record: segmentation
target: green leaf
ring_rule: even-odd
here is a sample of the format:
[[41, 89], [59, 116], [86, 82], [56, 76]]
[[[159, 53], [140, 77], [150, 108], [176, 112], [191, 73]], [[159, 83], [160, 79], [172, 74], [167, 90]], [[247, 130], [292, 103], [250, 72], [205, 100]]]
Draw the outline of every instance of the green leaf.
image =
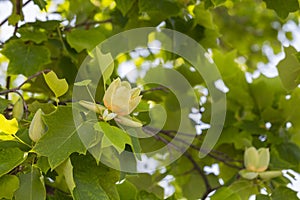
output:
[[241, 200], [240, 196], [235, 193], [234, 191], [227, 187], [222, 187], [222, 188], [217, 190], [215, 194], [209, 199], [213, 200]]
[[36, 113], [40, 108], [45, 114], [49, 114], [55, 111], [56, 109], [56, 108], [53, 104], [45, 103], [41, 103], [37, 101], [32, 102], [34, 103], [28, 104], [28, 110], [33, 113]]
[[49, 49], [43, 46], [39, 46], [32, 43], [28, 43], [26, 44], [19, 40], [12, 40], [7, 43], [1, 52], [4, 55], [10, 60], [8, 67], [8, 74], [22, 74], [26, 76], [29, 76], [41, 70], [44, 65], [50, 63], [50, 53]]
[[152, 20], [157, 21], [159, 21], [165, 19], [169, 17], [178, 15], [180, 11], [180, 8], [176, 1], [168, 0], [159, 0], [161, 1], [153, 0], [139, 0], [139, 11], [141, 12], [145, 12], [150, 16]]
[[128, 144], [132, 146], [131, 139], [129, 135], [118, 127], [112, 126], [105, 122], [100, 122], [96, 124], [95, 125], [95, 129], [101, 131], [99, 132], [103, 132], [106, 137], [113, 145], [117, 150], [117, 151], [121, 152], [125, 149], [125, 145]]
[[272, 200], [271, 197], [270, 197], [266, 195], [258, 194], [260, 195], [256, 195], [256, 200]]
[[193, 11], [195, 15], [196, 20], [198, 24], [204, 26], [204, 27], [210, 29], [214, 29], [215, 27], [215, 23], [214, 25], [212, 15], [210, 11], [205, 9], [204, 7], [204, 3], [200, 3], [199, 5], [195, 6], [195, 7]]
[[73, 173], [74, 179], [76, 186], [73, 191], [73, 195], [75, 200], [91, 199], [95, 199], [95, 200], [99, 199], [108, 200], [112, 199], [117, 200], [119, 199], [118, 191], [117, 191], [115, 183], [119, 180], [119, 172], [113, 169], [107, 167], [102, 164], [97, 165], [97, 164], [93, 157], [89, 154], [85, 155], [87, 156], [81, 155], [75, 156], [75, 155], [71, 157], [71, 162], [73, 166]]
[[251, 181], [245, 180], [239, 180], [241, 181], [236, 181], [231, 185], [228, 188], [236, 194], [239, 195], [240, 199], [243, 200], [248, 200], [250, 196], [254, 194], [258, 194], [259, 192], [257, 188]]
[[19, 180], [17, 176], [13, 175], [3, 175], [5, 176], [0, 177], [0, 199], [4, 198], [7, 199], [12, 199], [15, 191], [19, 188]]
[[23, 0], [15, 0], [11, 1], [11, 2], [13, 6], [12, 14], [9, 16], [8, 20], [9, 24], [14, 26], [20, 21], [24, 20], [24, 17], [22, 9]]
[[75, 29], [68, 33], [66, 35], [67, 42], [69, 43], [72, 48], [73, 48], [78, 52], [80, 52], [85, 49], [90, 50], [91, 50], [97, 46], [99, 44], [105, 39], [105, 37], [101, 30], [102, 29], [96, 28], [92, 29], [86, 30], [76, 29]]
[[40, 9], [42, 10], [46, 9], [47, 2], [44, 0], [33, 0], [34, 3], [39, 6]]
[[288, 16], [290, 12], [294, 12], [298, 10], [299, 8], [299, 4], [297, 0], [289, 0], [288, 2], [284, 0], [264, 0], [264, 1], [267, 5], [268, 8], [275, 10], [275, 11], [278, 15], [280, 17], [283, 19], [284, 19]]
[[285, 59], [280, 62], [277, 66], [279, 74], [279, 76], [283, 85], [286, 90], [290, 91], [297, 87], [297, 86], [300, 82], [300, 64], [296, 56], [294, 55], [298, 52], [291, 46], [287, 48], [285, 48], [285, 55], [286, 55]]
[[44, 156], [40, 156], [42, 157], [38, 157], [37, 160], [36, 166], [44, 173], [46, 174], [50, 168], [49, 161], [48, 163], [48, 158]]
[[246, 81], [245, 75], [244, 73], [234, 60], [236, 59], [237, 55], [237, 51], [231, 51], [225, 54], [220, 51], [217, 50], [213, 52], [213, 59], [215, 63], [218, 67], [222, 76], [222, 78], [225, 84], [229, 89], [229, 91], [226, 95], [229, 102], [227, 108], [228, 110], [232, 110], [236, 111], [241, 106], [248, 108], [253, 106], [253, 101], [250, 94], [249, 90], [249, 86], [247, 82]]
[[120, 196], [120, 199], [123, 200], [135, 200], [137, 195], [137, 188], [131, 183], [125, 180], [122, 184], [117, 184], [117, 189]]
[[109, 80], [109, 79], [113, 72], [114, 68], [114, 62], [112, 57], [110, 53], [104, 55], [98, 47], [96, 47], [95, 52], [91, 53], [94, 54], [96, 60], [101, 72], [103, 78], [104, 86], [107, 80]]
[[[191, 173], [189, 179], [186, 184], [183, 185], [182, 188], [183, 195], [188, 199], [200, 199], [206, 190], [205, 189], [205, 185], [203, 180], [199, 175], [198, 173], [194, 172], [195, 173]], [[196, 185], [196, 189], [195, 187]]]
[[30, 173], [20, 175], [20, 188], [16, 191], [15, 195], [15, 199], [18, 200], [41, 200], [46, 199], [46, 191], [42, 176], [40, 172], [37, 168], [33, 167]]
[[150, 110], [149, 105], [147, 102], [148, 101], [141, 100], [141, 101], [138, 105], [133, 112], [133, 113], [136, 112], [149, 112], [149, 108]]
[[[77, 133], [77, 128], [74, 123], [72, 108], [63, 106], [65, 107], [58, 107], [57, 111], [47, 116], [44, 116], [44, 120], [48, 127], [48, 131], [45, 134], [36, 144], [33, 149], [37, 153], [44, 156], [48, 157], [50, 166], [53, 170], [56, 167], [69, 157], [71, 153], [76, 152], [81, 153], [85, 153], [86, 149], [83, 144]], [[48, 145], [50, 144], [56, 144], [54, 145]]]
[[43, 29], [41, 30], [35, 29], [32, 27], [21, 27], [18, 32], [21, 34], [21, 38], [20, 39], [25, 42], [28, 41], [32, 41], [38, 44], [42, 43], [43, 42], [48, 40], [47, 35], [47, 31], [46, 33]]
[[10, 102], [10, 100], [4, 99], [0, 97], [0, 112], [2, 113], [3, 110], [6, 109]]
[[144, 190], [148, 192], [149, 193], [154, 193], [157, 198], [162, 199], [164, 198], [164, 189], [160, 186], [157, 184], [157, 180], [153, 180], [153, 178], [150, 174], [144, 173], [140, 173], [140, 174], [132, 176], [127, 176], [126, 179], [137, 187], [140, 191]]
[[277, 187], [274, 192], [273, 192], [271, 196], [272, 198], [272, 200], [281, 200], [285, 199], [292, 200], [298, 200], [299, 198], [297, 197], [297, 193], [294, 191], [286, 187], [282, 186], [278, 187]]
[[158, 200], [160, 199], [156, 197], [155, 194], [147, 192], [147, 191], [142, 190], [142, 191], [139, 192], [137, 198], [137, 200]]
[[[300, 147], [293, 143], [283, 143], [276, 145], [273, 151], [277, 151], [279, 155], [278, 157], [273, 158], [273, 156], [271, 156], [271, 162], [274, 158], [274, 160], [279, 159], [283, 159], [281, 160], [286, 161], [286, 165], [284, 166], [279, 166], [282, 167], [289, 168], [297, 170], [299, 169], [300, 159]], [[276, 166], [274, 167], [280, 167], [278, 166], [274, 165]], [[275, 164], [277, 163], [272, 163]]]
[[65, 94], [68, 90], [68, 84], [66, 80], [64, 79], [59, 79], [53, 70], [48, 73], [43, 75], [47, 84], [51, 90], [52, 90], [56, 97], [59, 97]]
[[121, 12], [124, 17], [132, 7], [136, 1], [137, 0], [116, 0], [116, 5], [117, 7]]
[[[62, 184], [66, 184], [68, 188], [68, 189], [72, 194], [74, 187], [75, 189], [75, 183], [73, 177], [73, 167], [69, 158], [65, 162], [58, 166], [55, 170], [59, 175], [62, 179], [61, 179], [64, 183]], [[57, 177], [56, 180], [57, 182]]]
[[13, 169], [17, 166], [21, 164], [27, 157], [27, 153], [25, 153], [18, 148], [7, 148], [3, 149], [0, 149], [0, 177]]
[[64, 192], [58, 190], [54, 190], [53, 194], [51, 194], [47, 195], [47, 200], [72, 200], [74, 199], [70, 196], [72, 195], [67, 194]]
[[211, 0], [215, 6], [217, 6], [226, 2], [226, 0]]

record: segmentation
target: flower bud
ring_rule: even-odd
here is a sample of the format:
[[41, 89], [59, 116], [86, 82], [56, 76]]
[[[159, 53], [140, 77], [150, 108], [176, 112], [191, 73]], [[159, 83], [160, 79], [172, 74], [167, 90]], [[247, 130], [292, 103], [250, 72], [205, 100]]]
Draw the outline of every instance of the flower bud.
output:
[[39, 109], [35, 114], [31, 122], [29, 129], [29, 137], [30, 137], [32, 141], [36, 142], [45, 134], [46, 130], [46, 126], [43, 121], [42, 118], [43, 113], [41, 109]]
[[87, 109], [100, 114], [105, 110], [105, 107], [99, 104], [97, 104], [95, 103], [82, 100], [78, 102], [80, 103], [79, 104]]
[[253, 147], [249, 147], [251, 148], [247, 148], [244, 155], [244, 163], [247, 170], [255, 172], [261, 172], [265, 171], [268, 167], [270, 159], [269, 150], [268, 148], [261, 148], [258, 150]]

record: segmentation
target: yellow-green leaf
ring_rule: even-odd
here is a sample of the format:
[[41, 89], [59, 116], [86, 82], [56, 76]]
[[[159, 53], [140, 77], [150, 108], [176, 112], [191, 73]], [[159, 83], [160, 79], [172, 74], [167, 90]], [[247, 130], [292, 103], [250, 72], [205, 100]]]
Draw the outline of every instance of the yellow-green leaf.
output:
[[0, 114], [0, 132], [3, 132], [7, 134], [15, 134], [18, 130], [18, 123], [16, 119], [17, 118], [10, 119], [12, 120], [7, 120], [4, 115]]
[[45, 74], [43, 74], [46, 82], [50, 89], [52, 90], [56, 97], [59, 97], [65, 94], [68, 90], [68, 84], [66, 80], [64, 79], [59, 79], [55, 73], [56, 72], [50, 71], [49, 73]]

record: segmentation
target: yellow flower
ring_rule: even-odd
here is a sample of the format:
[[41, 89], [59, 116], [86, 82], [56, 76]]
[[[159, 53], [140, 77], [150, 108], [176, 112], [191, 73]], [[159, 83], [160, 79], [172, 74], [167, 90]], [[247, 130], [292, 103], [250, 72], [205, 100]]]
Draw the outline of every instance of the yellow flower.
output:
[[118, 78], [117, 77], [110, 85], [106, 91], [103, 99], [105, 107], [109, 109], [112, 112], [118, 115], [119, 116], [125, 116], [130, 114], [137, 106], [141, 100], [142, 96], [140, 96], [140, 89], [138, 88], [134, 88], [132, 89], [130, 85], [127, 81], [122, 81]]
[[244, 155], [244, 163], [247, 170], [255, 172], [261, 172], [265, 171], [268, 167], [270, 159], [269, 149], [267, 148], [260, 148], [258, 151], [256, 148], [252, 147], [248, 148], [247, 148]]

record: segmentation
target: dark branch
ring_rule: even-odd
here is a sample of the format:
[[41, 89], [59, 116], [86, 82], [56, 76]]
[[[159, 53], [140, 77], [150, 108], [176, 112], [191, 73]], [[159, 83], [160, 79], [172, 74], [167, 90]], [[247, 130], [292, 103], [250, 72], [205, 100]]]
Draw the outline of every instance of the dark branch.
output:
[[[144, 127], [142, 128], [146, 131], [149, 131], [153, 133], [157, 133], [159, 132], [167, 136], [172, 139], [173, 139], [182, 143], [191, 146], [189, 147], [195, 150], [200, 151], [201, 151], [201, 148], [193, 144], [191, 144], [180, 138], [175, 137], [172, 133], [177, 131], [169, 130], [158, 130], [154, 128], [150, 127]], [[242, 169], [242, 167], [231, 163], [232, 162], [239, 162], [227, 156], [224, 158], [215, 155], [211, 152], [207, 154], [207, 155], [221, 162], [230, 167], [237, 169]], [[185, 133], [179, 132], [177, 132], [177, 134], [185, 136], [193, 136], [193, 135]], [[204, 153], [208, 152], [204, 150], [203, 153]], [[219, 152], [216, 154], [220, 154]]]
[[28, 77], [25, 81], [18, 86], [14, 88], [1, 91], [0, 90], [0, 95], [5, 95], [12, 92], [16, 93], [19, 89], [20, 90], [23, 85], [27, 83], [31, 80], [39, 76], [44, 73], [50, 72], [52, 70], [46, 69], [45, 70], [38, 72], [37, 73], [33, 75]]
[[211, 190], [211, 187], [207, 178], [204, 171], [203, 171], [194, 159], [188, 152], [183, 149], [182, 149], [174, 144], [169, 142], [168, 140], [156, 134], [152, 135], [158, 140], [163, 142], [164, 143], [168, 145], [170, 145], [176, 150], [182, 153], [193, 165], [195, 170], [199, 173], [203, 180], [205, 184], [206, 190]]
[[[10, 88], [11, 76], [7, 76], [6, 81], [6, 88], [9, 89]], [[8, 99], [8, 92], [5, 96], [6, 99]]]
[[[0, 26], [1, 26], [7, 22], [9, 18], [9, 16], [3, 20], [0, 24]], [[27, 4], [31, 2], [31, 0], [29, 0], [23, 4], [22, 7], [26, 6]], [[17, 8], [17, 10], [18, 10], [18, 9]], [[20, 9], [19, 8], [19, 10], [20, 10]]]

